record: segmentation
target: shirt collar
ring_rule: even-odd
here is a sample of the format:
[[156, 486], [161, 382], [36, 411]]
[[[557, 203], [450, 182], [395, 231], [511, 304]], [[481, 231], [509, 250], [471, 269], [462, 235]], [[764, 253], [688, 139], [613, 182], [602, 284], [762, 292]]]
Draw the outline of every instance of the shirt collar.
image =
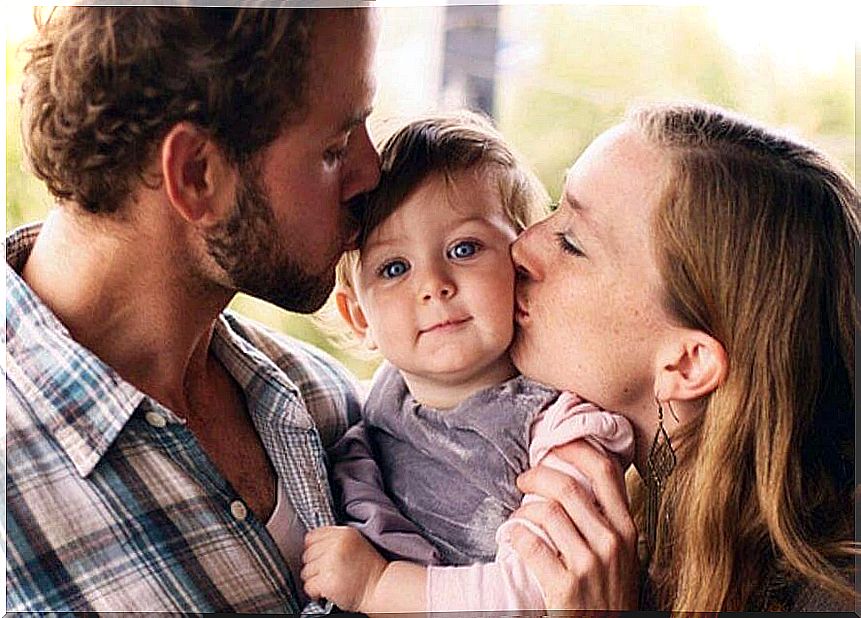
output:
[[251, 416], [258, 431], [294, 429], [308, 430], [316, 426], [304, 406], [294, 404], [301, 398], [300, 389], [281, 367], [242, 335], [243, 330], [235, 317], [229, 310], [219, 316], [213, 333], [212, 350], [244, 391]]
[[[41, 228], [41, 223], [35, 223], [15, 230], [6, 236], [6, 313], [7, 361], [13, 370], [24, 376], [19, 387], [40, 423], [54, 436], [82, 476], [88, 476], [139, 406], [156, 406], [152, 400], [124, 379], [88, 349], [76, 342], [54, 313], [41, 301], [20, 275]], [[212, 344], [214, 352], [244, 391], [255, 423], [261, 431], [310, 430], [315, 424], [303, 405], [294, 405], [300, 397], [300, 389], [277, 364], [242, 335], [242, 330], [228, 311], [216, 320]]]
[[17, 229], [6, 236], [6, 336], [8, 373], [38, 422], [54, 437], [82, 476], [88, 475], [103, 456], [139, 405], [146, 399], [145, 395], [123, 379], [93, 353], [75, 341], [57, 317], [37, 296], [20, 275], [41, 228], [39, 223]]

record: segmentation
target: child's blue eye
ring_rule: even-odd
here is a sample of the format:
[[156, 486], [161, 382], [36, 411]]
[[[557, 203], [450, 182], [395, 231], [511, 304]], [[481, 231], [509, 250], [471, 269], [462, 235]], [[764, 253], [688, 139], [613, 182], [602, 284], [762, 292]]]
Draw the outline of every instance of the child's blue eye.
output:
[[448, 250], [448, 256], [453, 259], [462, 259], [470, 257], [477, 253], [479, 247], [477, 243], [472, 241], [461, 241]]
[[382, 265], [378, 271], [379, 275], [384, 278], [391, 279], [399, 277], [405, 274], [410, 268], [408, 263], [402, 260], [393, 260]]

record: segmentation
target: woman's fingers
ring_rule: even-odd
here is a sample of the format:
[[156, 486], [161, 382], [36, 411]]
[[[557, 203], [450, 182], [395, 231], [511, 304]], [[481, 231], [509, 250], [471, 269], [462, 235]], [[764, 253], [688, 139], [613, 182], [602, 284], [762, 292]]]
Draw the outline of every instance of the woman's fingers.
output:
[[624, 471], [618, 459], [607, 454], [585, 441], [578, 441], [553, 450], [554, 454], [576, 466], [591, 482], [591, 488], [602, 511], [613, 528], [621, 531], [625, 529], [636, 533], [630, 514], [630, 507], [626, 488]]
[[[573, 564], [566, 564], [561, 556], [555, 552], [541, 539], [524, 526], [511, 526], [511, 544], [528, 570], [537, 580], [542, 592], [547, 610], [562, 609], [603, 609], [612, 605], [603, 593], [605, 574], [602, 569], [597, 568], [588, 547], [584, 544], [570, 555], [576, 560]], [[541, 509], [536, 507], [531, 514], [538, 514]]]
[[523, 526], [512, 527], [512, 544], [542, 588], [548, 608], [623, 609], [633, 607], [636, 600], [636, 584], [638, 569], [636, 557], [636, 529], [630, 515], [622, 468], [617, 462], [583, 441], [556, 450], [555, 454], [573, 463], [589, 481], [591, 489], [584, 487], [571, 476], [547, 466], [538, 466], [518, 477], [518, 487], [526, 493], [537, 494], [548, 501], [525, 504], [515, 515], [528, 519], [541, 527], [559, 550], [559, 556], [554, 556], [551, 548], [537, 545], [542, 542], [533, 534], [529, 539]]
[[[539, 520], [534, 522], [542, 526], [561, 552], [571, 537], [571, 531], [576, 531], [586, 539], [589, 545], [605, 536], [603, 532], [608, 525], [590, 491], [584, 488], [569, 475], [547, 467], [540, 466], [525, 473], [521, 478], [525, 478], [523, 485], [530, 488], [528, 493], [536, 493], [549, 500], [549, 506], [545, 508], [544, 513], [551, 513], [552, 521]], [[559, 520], [569, 520], [568, 525], [562, 525]], [[570, 555], [569, 551], [564, 551], [566, 558]]]
[[[554, 501], [542, 501], [525, 504], [512, 514], [512, 518], [522, 518], [527, 519], [540, 527], [550, 539], [554, 545], [564, 566], [570, 568], [573, 558], [589, 550], [588, 546], [573, 520], [559, 503]], [[549, 547], [549, 551], [553, 551], [553, 547]]]
[[509, 530], [509, 537], [511, 545], [532, 573], [536, 574], [540, 573], [551, 578], [563, 578], [566, 568], [561, 559], [560, 555], [553, 551], [550, 546], [525, 526], [521, 525], [513, 525]]
[[616, 460], [601, 452], [584, 441], [578, 441], [554, 450], [554, 454], [574, 464], [590, 480], [591, 492], [582, 487], [573, 477], [545, 466], [534, 467], [518, 477], [517, 486], [525, 493], [533, 493], [560, 504], [580, 529], [581, 533], [592, 542], [611, 541], [605, 533], [608, 528], [616, 533], [627, 543], [636, 543], [636, 528], [631, 517], [622, 468]]
[[539, 525], [559, 550], [563, 564], [574, 578], [588, 578], [592, 572], [599, 568], [608, 569], [615, 564], [619, 555], [627, 552], [626, 544], [619, 533], [613, 529], [595, 502], [590, 492], [564, 474], [551, 469], [539, 471], [550, 476], [557, 475], [561, 478], [548, 479], [546, 482], [563, 487], [567, 503], [563, 506], [557, 500], [525, 505], [517, 513]]

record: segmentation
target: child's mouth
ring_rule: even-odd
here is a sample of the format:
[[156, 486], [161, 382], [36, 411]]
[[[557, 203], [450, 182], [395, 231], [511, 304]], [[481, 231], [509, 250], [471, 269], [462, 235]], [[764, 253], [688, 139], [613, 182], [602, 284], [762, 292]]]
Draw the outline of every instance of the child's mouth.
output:
[[467, 316], [467, 317], [442, 321], [427, 328], [419, 330], [419, 334], [425, 334], [431, 332], [443, 332], [451, 330], [454, 330], [472, 320], [472, 316]]

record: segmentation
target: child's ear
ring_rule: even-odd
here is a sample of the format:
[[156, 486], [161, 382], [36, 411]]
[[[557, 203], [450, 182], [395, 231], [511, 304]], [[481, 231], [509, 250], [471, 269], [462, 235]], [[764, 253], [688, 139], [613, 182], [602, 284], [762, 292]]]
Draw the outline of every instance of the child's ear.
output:
[[377, 345], [373, 337], [372, 330], [368, 323], [352, 287], [345, 286], [341, 285], [336, 289], [335, 296], [336, 305], [339, 313], [344, 321], [346, 322], [353, 332], [363, 343], [370, 350], [377, 350]]

